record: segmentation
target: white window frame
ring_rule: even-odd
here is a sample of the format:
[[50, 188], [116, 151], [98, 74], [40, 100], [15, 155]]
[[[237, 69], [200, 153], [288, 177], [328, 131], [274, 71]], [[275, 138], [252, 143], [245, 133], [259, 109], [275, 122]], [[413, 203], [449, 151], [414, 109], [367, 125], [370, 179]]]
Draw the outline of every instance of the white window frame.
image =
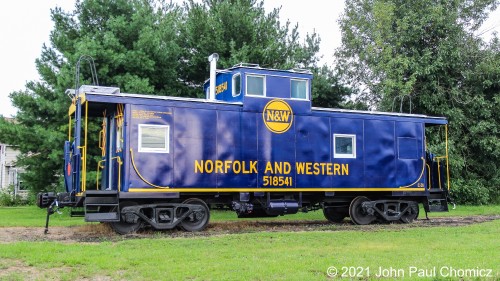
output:
[[[266, 77], [265, 75], [247, 74], [245, 80], [246, 78], [245, 85], [245, 91], [246, 95], [251, 96], [262, 97], [266, 97]], [[248, 91], [248, 77], [255, 77], [262, 78], [263, 82], [263, 95], [259, 95], [249, 94]]]
[[[239, 96], [241, 94], [242, 88], [241, 90], [242, 80], [241, 73], [237, 73], [232, 76], [232, 96], [235, 97]], [[240, 89], [238, 93], [235, 93], [236, 86], [235, 85], [235, 78], [238, 77], [239, 77], [239, 87]]]
[[[334, 134], [333, 137], [333, 146], [334, 158], [356, 158], [356, 135], [352, 134]], [[336, 153], [336, 139], [337, 137], [350, 138], [352, 139], [352, 153], [348, 154], [342, 153]]]
[[210, 86], [208, 87], [207, 88], [205, 92], [206, 98], [207, 100], [210, 99]]
[[[290, 79], [290, 98], [296, 100], [309, 100], [309, 86], [308, 79]], [[306, 84], [306, 96], [307, 97], [303, 98], [292, 97], [292, 81], [296, 81], [305, 82]]]
[[[168, 125], [164, 125], [144, 124], [139, 124], [138, 127], [138, 150], [139, 152], [160, 153], [169, 153], [169, 144], [170, 126]], [[162, 128], [166, 129], [165, 134], [165, 147], [163, 148], [154, 148], [142, 147], [142, 128], [146, 128], [144, 127], [151, 128]]]

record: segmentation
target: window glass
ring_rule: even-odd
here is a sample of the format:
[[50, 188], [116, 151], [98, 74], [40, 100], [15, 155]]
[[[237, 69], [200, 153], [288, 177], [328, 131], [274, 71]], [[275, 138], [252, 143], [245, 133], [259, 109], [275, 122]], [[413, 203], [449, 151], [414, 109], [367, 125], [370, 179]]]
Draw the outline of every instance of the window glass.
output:
[[123, 146], [122, 147], [123, 141], [123, 126], [119, 126], [117, 129], [116, 147], [117, 152], [119, 152], [121, 151]]
[[27, 190], [28, 190], [27, 185], [26, 187], [23, 183], [23, 181], [18, 180], [18, 185], [17, 183], [18, 190], [22, 191]]
[[334, 135], [334, 158], [356, 158], [356, 141], [355, 143], [356, 138], [355, 135]]
[[247, 94], [250, 95], [264, 96], [264, 77], [262, 76], [254, 76], [248, 75], [247, 78]]
[[235, 97], [240, 95], [241, 89], [241, 76], [238, 72], [238, 74], [233, 75], [232, 90], [232, 96]]
[[169, 153], [169, 126], [165, 125], [151, 125], [139, 124], [139, 152], [146, 152]]
[[291, 96], [292, 98], [301, 99], [307, 99], [307, 80], [298, 80], [292, 79], [291, 82]]

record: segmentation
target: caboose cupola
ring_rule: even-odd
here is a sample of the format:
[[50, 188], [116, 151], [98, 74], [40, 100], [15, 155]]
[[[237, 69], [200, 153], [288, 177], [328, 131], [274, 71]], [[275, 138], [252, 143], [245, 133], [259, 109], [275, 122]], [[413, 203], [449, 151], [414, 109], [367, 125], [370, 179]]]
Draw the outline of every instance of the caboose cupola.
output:
[[[244, 104], [248, 101], [255, 99], [281, 99], [306, 102], [310, 105], [311, 97], [311, 83], [313, 75], [309, 70], [303, 69], [280, 70], [263, 68], [256, 64], [240, 63], [228, 69], [215, 71], [215, 75], [211, 74], [210, 79], [205, 82], [204, 86], [204, 90], [208, 99], [230, 102], [240, 102]], [[211, 94], [211, 85], [215, 90], [215, 98]], [[214, 65], [213, 54], [211, 57], [211, 69]], [[214, 73], [213, 68], [210, 73]]]

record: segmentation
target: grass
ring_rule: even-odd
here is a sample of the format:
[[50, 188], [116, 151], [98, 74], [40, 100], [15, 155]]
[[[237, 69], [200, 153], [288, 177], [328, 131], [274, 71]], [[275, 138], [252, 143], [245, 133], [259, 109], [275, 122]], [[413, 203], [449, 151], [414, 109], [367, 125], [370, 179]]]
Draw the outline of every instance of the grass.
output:
[[[21, 207], [0, 207], [0, 227], [13, 227], [17, 226], [34, 227], [38, 226], [43, 227], [45, 224], [45, 219], [46, 213], [45, 209], [40, 209], [35, 206], [25, 206]], [[213, 210], [211, 213], [211, 221], [251, 220], [249, 221], [261, 220], [325, 220], [321, 210], [313, 212], [282, 216], [275, 218], [255, 218], [239, 219], [233, 211], [225, 211]], [[500, 214], [500, 205], [488, 205], [484, 206], [457, 206], [455, 210], [451, 210], [443, 213], [429, 213], [429, 217], [465, 216], [478, 215], [489, 215]], [[50, 217], [50, 226], [74, 226], [87, 224], [82, 217], [69, 217], [69, 208], [61, 209], [62, 214], [55, 214]], [[420, 209], [420, 219], [425, 217], [423, 208]]]
[[[45, 227], [46, 209], [41, 209], [35, 206], [23, 206], [19, 207], [0, 207], [0, 227], [14, 227], [18, 226], [29, 227]], [[69, 213], [70, 209], [66, 208], [60, 210], [62, 214], [53, 214], [50, 218], [50, 226], [71, 226], [81, 225], [85, 224], [82, 217], [70, 217]]]
[[[334, 266], [341, 272], [343, 266], [361, 267], [366, 270], [361, 275], [364, 279], [374, 279], [379, 267], [387, 269], [401, 269], [407, 280], [447, 280], [438, 271], [445, 266], [456, 269], [492, 269], [493, 279], [500, 280], [500, 268], [498, 262], [500, 258], [500, 220], [459, 227], [441, 227], [374, 230], [360, 226], [356, 231], [263, 232], [221, 235], [206, 237], [171, 238], [154, 235], [150, 238], [94, 243], [24, 242], [0, 243], [0, 280], [50, 279], [63, 280], [85, 279], [138, 280], [327, 280], [327, 267]], [[35, 207], [0, 208], [0, 226], [44, 226], [45, 211]], [[500, 214], [500, 206], [460, 206], [448, 213], [439, 213], [431, 215], [462, 216]], [[51, 226], [84, 225], [83, 218], [70, 218], [68, 214], [51, 216]], [[268, 219], [266, 220], [325, 220], [320, 211]], [[236, 216], [231, 212], [213, 211], [212, 221], [236, 220]], [[436, 277], [420, 278], [414, 273], [411, 277], [409, 271], [412, 266], [432, 274], [432, 268], [437, 267]], [[371, 271], [368, 278], [366, 268]]]
[[[409, 278], [409, 267], [430, 270], [434, 267], [451, 267], [457, 269], [491, 269], [495, 277], [499, 278], [500, 242], [498, 235], [500, 228], [500, 220], [461, 227], [414, 228], [399, 230], [383, 230], [370, 232], [360, 231], [320, 231], [285, 233], [269, 233], [265, 232], [190, 238], [169, 238], [133, 239], [116, 242], [88, 243], [21, 242], [0, 244], [0, 257], [4, 267], [10, 262], [24, 265], [23, 270], [35, 270], [42, 280], [52, 271], [59, 280], [85, 279], [151, 280], [327, 280], [326, 269], [332, 265], [341, 270], [343, 266], [369, 268], [371, 280], [380, 267], [402, 269]], [[9, 280], [24, 279], [17, 271], [3, 277]], [[414, 276], [410, 280], [418, 279]]]

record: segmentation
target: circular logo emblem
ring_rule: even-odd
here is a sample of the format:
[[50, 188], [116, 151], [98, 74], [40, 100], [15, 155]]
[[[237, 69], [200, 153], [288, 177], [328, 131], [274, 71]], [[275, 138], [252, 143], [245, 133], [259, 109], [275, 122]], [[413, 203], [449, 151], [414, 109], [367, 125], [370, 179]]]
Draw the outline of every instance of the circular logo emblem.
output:
[[275, 133], [283, 133], [287, 131], [291, 127], [293, 120], [293, 112], [291, 108], [288, 103], [283, 100], [279, 99], [274, 99], [267, 103], [263, 111], [263, 119], [264, 123], [269, 130]]

